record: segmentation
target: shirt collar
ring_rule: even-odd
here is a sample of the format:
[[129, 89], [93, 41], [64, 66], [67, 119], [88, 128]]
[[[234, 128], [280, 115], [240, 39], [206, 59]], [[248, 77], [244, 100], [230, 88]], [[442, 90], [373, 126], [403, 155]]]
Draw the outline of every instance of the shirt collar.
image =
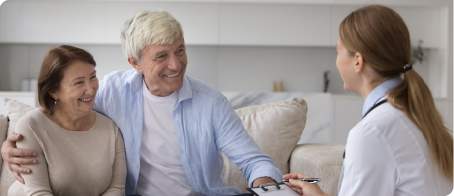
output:
[[130, 93], [133, 94], [135, 93], [142, 88], [143, 74], [140, 73], [136, 71], [134, 71], [126, 80], [127, 84], [128, 82], [130, 86]]
[[192, 88], [187, 74], [185, 74], [184, 77], [183, 85], [181, 89], [179, 90], [179, 94], [178, 103], [182, 101], [187, 99], [191, 99], [192, 97]]
[[388, 94], [391, 89], [392, 89], [401, 83], [402, 79], [398, 76], [397, 76], [386, 81], [378, 86], [370, 92], [370, 93], [367, 97], [363, 106], [363, 110], [362, 112], [363, 116], [365, 115], [368, 110], [382, 98]]
[[[139, 89], [143, 88], [143, 74], [139, 73], [136, 70], [132, 75], [128, 77], [126, 81], [130, 84], [130, 90], [131, 94], [132, 94], [136, 93]], [[184, 100], [192, 98], [192, 88], [190, 84], [190, 82], [187, 75], [185, 73], [184, 78], [183, 85], [181, 89], [179, 91], [178, 103]]]

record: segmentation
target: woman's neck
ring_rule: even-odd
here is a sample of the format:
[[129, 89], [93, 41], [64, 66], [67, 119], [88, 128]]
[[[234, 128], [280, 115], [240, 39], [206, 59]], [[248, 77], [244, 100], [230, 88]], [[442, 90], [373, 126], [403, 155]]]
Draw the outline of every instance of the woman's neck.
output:
[[48, 114], [46, 114], [49, 118], [61, 127], [68, 130], [75, 131], [88, 131], [93, 125], [96, 119], [96, 113], [92, 111], [89, 112], [85, 114], [74, 114], [68, 113], [56, 108], [54, 113], [52, 116]]
[[379, 78], [381, 79], [376, 79], [372, 81], [366, 81], [360, 91], [360, 93], [365, 101], [367, 97], [368, 97], [371, 92], [381, 84], [387, 81], [390, 78]]

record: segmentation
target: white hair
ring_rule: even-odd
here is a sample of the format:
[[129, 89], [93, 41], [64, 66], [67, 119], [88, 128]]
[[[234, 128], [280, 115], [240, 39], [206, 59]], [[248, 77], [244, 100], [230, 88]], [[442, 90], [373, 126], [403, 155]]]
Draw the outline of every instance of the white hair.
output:
[[141, 61], [141, 54], [143, 49], [150, 44], [172, 44], [176, 38], [183, 37], [183, 31], [180, 23], [168, 12], [163, 10], [156, 11], [141, 11], [126, 21], [121, 30], [121, 41], [123, 52], [127, 58], [130, 57], [137, 61]]

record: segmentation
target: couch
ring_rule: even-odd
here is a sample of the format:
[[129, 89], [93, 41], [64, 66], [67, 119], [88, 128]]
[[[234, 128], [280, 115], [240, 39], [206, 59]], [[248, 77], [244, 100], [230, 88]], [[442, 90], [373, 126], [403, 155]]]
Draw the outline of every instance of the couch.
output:
[[[330, 195], [336, 195], [337, 185], [343, 160], [342, 155], [344, 149], [344, 145], [333, 144], [311, 143], [301, 144], [297, 145], [305, 126], [306, 122], [307, 106], [305, 100], [299, 98], [295, 98], [267, 104], [250, 106], [235, 110], [249, 134], [265, 153], [271, 156], [278, 165], [283, 174], [299, 172], [312, 177], [321, 178], [320, 188]], [[5, 99], [5, 107], [7, 111], [7, 116], [0, 115], [0, 142], [2, 143], [8, 135], [14, 132], [15, 124], [19, 118], [34, 108], [14, 100]], [[223, 154], [224, 164], [224, 169], [222, 173], [230, 186], [234, 186], [240, 188], [245, 194], [248, 185], [247, 181], [243, 179], [242, 174], [236, 164], [231, 163], [227, 157]], [[0, 156], [0, 195], [7, 195], [8, 187], [15, 181], [14, 177]]]

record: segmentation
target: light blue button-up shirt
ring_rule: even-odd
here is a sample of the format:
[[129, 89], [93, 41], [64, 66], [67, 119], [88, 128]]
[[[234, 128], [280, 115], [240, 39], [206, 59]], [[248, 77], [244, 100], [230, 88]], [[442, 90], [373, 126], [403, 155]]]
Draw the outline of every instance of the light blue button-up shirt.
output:
[[394, 88], [402, 82], [402, 80], [399, 76], [390, 79], [384, 82], [371, 91], [367, 97], [363, 105], [363, 109], [362, 111], [363, 117], [367, 112], [367, 111], [377, 103], [380, 99], [389, 94], [389, 91]]
[[[220, 152], [224, 153], [232, 162], [237, 164], [242, 173], [244, 178], [248, 180], [250, 186], [256, 178], [267, 176], [277, 181], [283, 181], [282, 174], [277, 165], [269, 156], [263, 153], [244, 128], [242, 122], [226, 99], [220, 92], [198, 79], [185, 75], [183, 85], [179, 92], [179, 96], [177, 105], [173, 112], [176, 135], [183, 169], [191, 186], [198, 195], [233, 195], [242, 193], [238, 188], [229, 186], [221, 173], [223, 169], [223, 159]], [[106, 76], [100, 83], [95, 102], [94, 110], [104, 114], [116, 122], [123, 135], [125, 145], [127, 164], [126, 194], [135, 194], [140, 168], [140, 158], [143, 124], [147, 117], [144, 117], [142, 87], [143, 75], [134, 70], [113, 72]]]

